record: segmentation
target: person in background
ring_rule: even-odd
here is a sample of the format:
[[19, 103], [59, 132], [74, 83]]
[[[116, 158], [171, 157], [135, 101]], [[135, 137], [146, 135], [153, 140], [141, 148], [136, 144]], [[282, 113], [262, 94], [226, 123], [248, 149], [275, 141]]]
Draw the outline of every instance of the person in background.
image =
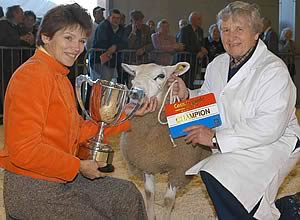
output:
[[292, 40], [293, 36], [293, 32], [291, 28], [287, 27], [287, 28], [282, 29], [279, 41], [279, 51], [282, 59], [283, 59], [287, 66], [289, 70], [291, 76], [293, 80], [296, 73], [295, 63], [294, 62], [294, 58], [296, 51], [295, 42]]
[[126, 19], [126, 17], [124, 13], [121, 13], [120, 26], [122, 26], [124, 29], [125, 27], [126, 23], [125, 25]]
[[173, 53], [177, 51], [183, 51], [185, 46], [181, 43], [176, 43], [175, 37], [170, 35], [170, 30], [168, 21], [165, 19], [163, 19], [158, 22], [157, 27], [158, 32], [154, 33], [151, 37], [152, 39], [152, 43], [154, 47], [157, 51], [154, 55], [155, 59], [155, 62], [160, 65], [171, 65], [173, 61]]
[[213, 154], [200, 162], [186, 172], [186, 175], [200, 175], [211, 198], [219, 220], [264, 219], [279, 219], [280, 213], [275, 205], [275, 199], [279, 188], [285, 178], [294, 167], [300, 159], [300, 128], [295, 114], [296, 94], [296, 88], [285, 65], [279, 57], [273, 54], [259, 38], [262, 28], [262, 23], [259, 10], [257, 5], [239, 1], [230, 3], [217, 14], [217, 22], [226, 53], [218, 56], [207, 66], [204, 84], [200, 89], [188, 90], [183, 81], [174, 75], [169, 80], [169, 85], [176, 80], [173, 89], [173, 94], [183, 100], [208, 93], [214, 93], [222, 122], [221, 126], [213, 129], [200, 125], [193, 125], [183, 130], [187, 133], [185, 140], [193, 144], [205, 145], [211, 148]]
[[184, 44], [185, 48], [185, 51], [189, 52], [193, 52], [196, 53], [197, 58], [203, 58], [206, 54], [207, 56], [207, 51], [204, 47], [204, 42], [203, 31], [201, 27], [202, 23], [202, 17], [199, 13], [195, 12], [192, 12], [189, 17], [189, 24], [181, 28], [179, 42]]
[[32, 11], [25, 11], [24, 13], [24, 17], [23, 24], [22, 22], [19, 26], [19, 32], [21, 36], [23, 36], [29, 33], [30, 35], [31, 33], [33, 37], [31, 41], [29, 42], [24, 42], [23, 46], [35, 47], [35, 43], [37, 32], [37, 30], [35, 25], [36, 21], [36, 16], [34, 12]]
[[103, 15], [103, 11], [106, 9], [99, 6], [98, 6], [93, 9], [93, 14], [94, 20], [91, 34], [86, 43], [86, 51], [90, 51], [88, 50], [91, 49], [93, 45], [93, 42], [95, 34], [96, 29], [99, 23], [100, 25], [101, 21], [105, 20]]
[[0, 53], [0, 72], [2, 77], [0, 77], [0, 91], [1, 99], [0, 114], [4, 113], [3, 112], [4, 97], [6, 90], [7, 85], [10, 78], [14, 71], [18, 68], [22, 61], [20, 54], [20, 49], [15, 47], [21, 47], [25, 41], [28, 44], [33, 41], [33, 35], [29, 33], [25, 35], [20, 36], [18, 25], [22, 23], [24, 19], [24, 13], [22, 8], [18, 5], [14, 5], [9, 7], [8, 7], [6, 12], [6, 16], [0, 20], [0, 46], [10, 47], [14, 47], [14, 49], [3, 49]]
[[4, 12], [2, 7], [0, 5], [0, 20], [3, 16], [4, 18]]
[[153, 50], [153, 47], [151, 37], [151, 31], [149, 27], [143, 22], [144, 16], [142, 12], [137, 10], [132, 10], [130, 14], [131, 23], [126, 26], [125, 30], [128, 41], [128, 49], [132, 49], [136, 50], [136, 60], [131, 60], [137, 64], [146, 63], [148, 62], [148, 57], [147, 53], [148, 53]]
[[155, 27], [155, 22], [153, 20], [149, 19], [146, 23], [147, 26], [149, 26], [151, 34], [155, 33], [156, 32]]
[[0, 22], [0, 31], [1, 29], [0, 36], [0, 45], [3, 46], [12, 47], [16, 47], [21, 46], [21, 41], [24, 41], [28, 43], [32, 42], [33, 38], [33, 35], [29, 33], [25, 35], [22, 36], [20, 35], [18, 25], [20, 25], [24, 20], [24, 13], [22, 8], [18, 5], [13, 5], [15, 6], [8, 7], [6, 12], [6, 16], [5, 19], [1, 19]]
[[179, 31], [176, 35], [176, 42], [179, 42], [180, 34], [181, 29], [187, 25], [188, 25], [188, 23], [186, 19], [180, 19], [178, 23]]
[[217, 56], [225, 52], [220, 36], [220, 32], [218, 28], [217, 24], [213, 24], [209, 27], [208, 34], [209, 34], [207, 38], [204, 39], [204, 47], [207, 49], [208, 53], [208, 57], [210, 63], [216, 56]]
[[103, 21], [105, 20], [104, 15], [105, 8], [103, 8], [99, 6], [98, 6], [94, 8], [93, 11], [94, 22], [98, 25], [99, 24]]
[[295, 43], [292, 38], [293, 38], [293, 32], [291, 28], [287, 27], [282, 30], [281, 33], [279, 41], [279, 51], [283, 53], [288, 53], [295, 54], [296, 50]]
[[121, 14], [118, 9], [110, 9], [108, 18], [97, 26], [93, 43], [93, 48], [104, 49], [105, 51], [104, 53], [100, 52], [93, 53], [91, 56], [91, 64], [92, 70], [91, 75], [94, 80], [98, 79], [102, 79], [110, 81], [114, 80], [116, 81], [118, 77], [117, 66], [118, 64], [120, 67], [120, 59], [118, 59], [119, 62], [117, 63], [117, 56], [115, 53], [119, 50], [125, 49], [127, 46], [127, 39], [125, 34], [124, 29], [120, 24]]
[[263, 19], [263, 32], [262, 39], [267, 46], [269, 50], [273, 52], [274, 54], [278, 54], [278, 38], [277, 33], [273, 30], [271, 24], [272, 26], [271, 20], [265, 17]]
[[[68, 4], [54, 7], [45, 14], [37, 38], [37, 48], [35, 54], [15, 72], [8, 86], [5, 103], [4, 131], [5, 135], [4, 146], [0, 152], [0, 166], [5, 169], [4, 176], [3, 195], [7, 219], [133, 219], [138, 220], [147, 219], [143, 197], [134, 184], [128, 181], [110, 177], [99, 171], [98, 168], [103, 166], [102, 162], [97, 162], [93, 160], [81, 160], [76, 156], [79, 148], [79, 144], [96, 135], [99, 129], [99, 125], [89, 120], [85, 120], [78, 114], [72, 86], [67, 76], [69, 72], [68, 67], [72, 66], [84, 49], [84, 44], [92, 29], [92, 22], [88, 13], [77, 4]], [[146, 99], [144, 105], [137, 113], [142, 115], [156, 107], [158, 101]], [[105, 134], [129, 129], [129, 122], [124, 122], [118, 126], [109, 128]]]
[[202, 16], [197, 12], [192, 12], [189, 16], [189, 24], [180, 29], [179, 40], [178, 42], [184, 44], [184, 51], [191, 54], [187, 54], [181, 55], [177, 58], [181, 61], [185, 61], [190, 63], [190, 69], [188, 73], [183, 75], [184, 80], [187, 84], [189, 88], [194, 88], [194, 80], [196, 79], [196, 75], [200, 73], [201, 81], [204, 77], [204, 74], [201, 74], [202, 60], [208, 53], [207, 49], [204, 46], [204, 40], [203, 31], [201, 27], [202, 23]]

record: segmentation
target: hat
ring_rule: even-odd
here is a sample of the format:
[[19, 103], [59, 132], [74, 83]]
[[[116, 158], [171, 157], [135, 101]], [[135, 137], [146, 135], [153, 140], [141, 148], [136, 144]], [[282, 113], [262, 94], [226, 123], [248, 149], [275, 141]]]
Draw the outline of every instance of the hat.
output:
[[98, 6], [93, 9], [93, 13], [94, 13], [100, 10], [105, 11], [105, 8], [103, 8], [99, 6]]

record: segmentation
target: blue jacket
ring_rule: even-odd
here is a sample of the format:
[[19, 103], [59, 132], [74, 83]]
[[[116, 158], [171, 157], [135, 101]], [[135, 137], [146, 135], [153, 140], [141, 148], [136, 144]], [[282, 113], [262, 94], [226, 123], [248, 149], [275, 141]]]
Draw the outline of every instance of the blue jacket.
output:
[[[119, 26], [119, 28], [117, 32], [115, 34], [112, 28], [112, 26], [108, 20], [104, 20], [98, 25], [96, 29], [92, 47], [94, 48], [101, 49], [107, 49], [113, 45], [117, 45], [117, 50], [127, 49], [127, 39], [126, 35], [122, 26]], [[99, 58], [101, 54], [101, 52], [91, 53], [91, 63], [100, 63], [100, 59]], [[116, 56], [114, 53], [112, 59], [108, 62], [111, 67], [115, 67]]]

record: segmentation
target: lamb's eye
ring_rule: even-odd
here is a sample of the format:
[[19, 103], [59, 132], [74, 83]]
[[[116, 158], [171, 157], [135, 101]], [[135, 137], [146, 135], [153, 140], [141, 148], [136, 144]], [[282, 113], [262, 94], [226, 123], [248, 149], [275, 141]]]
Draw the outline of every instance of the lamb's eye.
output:
[[162, 74], [157, 75], [154, 79], [155, 80], [158, 78], [162, 79], [165, 78], [165, 75], [161, 73]]

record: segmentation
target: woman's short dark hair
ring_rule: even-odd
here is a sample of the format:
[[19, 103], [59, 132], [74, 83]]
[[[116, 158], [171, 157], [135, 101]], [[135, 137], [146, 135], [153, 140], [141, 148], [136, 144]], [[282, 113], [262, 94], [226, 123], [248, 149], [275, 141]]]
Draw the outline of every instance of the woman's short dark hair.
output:
[[53, 8], [48, 11], [44, 17], [39, 28], [36, 45], [38, 46], [42, 46], [45, 44], [42, 40], [42, 34], [52, 39], [55, 33], [60, 30], [71, 27], [78, 27], [82, 29], [86, 33], [87, 37], [90, 35], [92, 28], [92, 21], [90, 15], [86, 11], [86, 10], [79, 5], [75, 3], [74, 4], [60, 5]]

